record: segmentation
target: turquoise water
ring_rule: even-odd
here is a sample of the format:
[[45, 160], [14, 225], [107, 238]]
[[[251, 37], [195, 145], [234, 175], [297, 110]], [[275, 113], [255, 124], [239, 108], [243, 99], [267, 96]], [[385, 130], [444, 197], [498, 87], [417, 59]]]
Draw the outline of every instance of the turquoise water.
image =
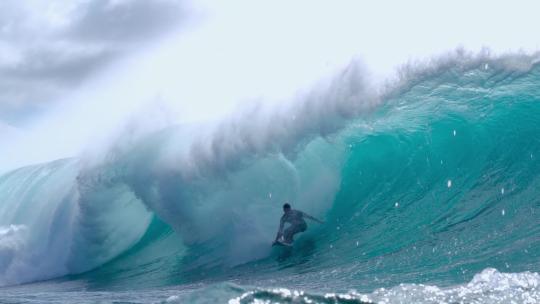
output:
[[[22, 168], [0, 176], [0, 280], [0, 301], [10, 303], [341, 303], [428, 303], [451, 302], [482, 303], [540, 303], [540, 198], [540, 67], [535, 57], [513, 55], [502, 58], [455, 58], [411, 71], [384, 93], [368, 91], [355, 71], [345, 73], [330, 86], [286, 110], [269, 113], [252, 109], [216, 127], [175, 126], [138, 136], [125, 136], [99, 153]], [[325, 225], [311, 224], [307, 232], [298, 237], [292, 250], [269, 247], [276, 231], [282, 204], [287, 200], [297, 208], [327, 220]]]

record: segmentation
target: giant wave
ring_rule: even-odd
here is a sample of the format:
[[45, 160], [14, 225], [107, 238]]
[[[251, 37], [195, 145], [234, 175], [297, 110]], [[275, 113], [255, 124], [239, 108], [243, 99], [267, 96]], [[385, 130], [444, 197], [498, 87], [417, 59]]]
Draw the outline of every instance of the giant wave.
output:
[[[297, 102], [277, 108], [252, 106], [214, 125], [174, 125], [157, 130], [136, 132], [129, 128], [110, 146], [78, 157], [18, 169], [0, 176], [0, 285], [10, 285], [48, 279], [82, 280], [95, 287], [129, 288], [226, 281], [258, 286], [288, 286], [308, 290], [346, 290], [353, 288], [366, 292], [403, 283], [460, 284], [489, 267], [511, 272], [538, 271], [540, 250], [538, 219], [540, 174], [540, 68], [537, 56], [515, 54], [498, 57], [460, 52], [422, 64], [404, 67], [397, 78], [382, 87], [373, 87], [358, 64], [353, 64], [329, 84], [321, 86]], [[326, 226], [314, 227], [298, 239], [298, 246], [290, 256], [283, 256], [269, 247], [283, 201], [291, 201], [294, 206], [327, 219]]]

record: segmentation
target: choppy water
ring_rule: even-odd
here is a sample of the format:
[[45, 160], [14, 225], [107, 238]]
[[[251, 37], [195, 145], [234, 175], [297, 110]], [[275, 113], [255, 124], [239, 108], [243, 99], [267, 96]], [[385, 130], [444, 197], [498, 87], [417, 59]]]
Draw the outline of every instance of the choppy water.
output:
[[[540, 197], [540, 66], [535, 57], [513, 55], [500, 58], [456, 56], [404, 74], [401, 81], [380, 92], [371, 90], [358, 70], [348, 69], [330, 85], [317, 91], [291, 107], [274, 111], [255, 108], [213, 127], [174, 126], [136, 136], [130, 133], [99, 153], [22, 168], [0, 176], [0, 285], [0, 301], [8, 303], [176, 303], [461, 303], [540, 303]], [[284, 200], [292, 202], [292, 206], [327, 220], [325, 225], [310, 224], [310, 229], [298, 238], [293, 249], [271, 248]]]

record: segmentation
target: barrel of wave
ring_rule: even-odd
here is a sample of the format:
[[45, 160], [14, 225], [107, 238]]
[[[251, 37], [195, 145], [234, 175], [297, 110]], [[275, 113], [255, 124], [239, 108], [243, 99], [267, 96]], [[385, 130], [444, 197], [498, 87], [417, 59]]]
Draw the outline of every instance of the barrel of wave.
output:
[[80, 180], [80, 162], [75, 159], [64, 159], [48, 163], [26, 167], [7, 173], [0, 177], [0, 199], [3, 203], [0, 207], [0, 226], [3, 233], [0, 234], [0, 285], [17, 284], [53, 278], [68, 274], [84, 272], [110, 260], [134, 244], [142, 236], [151, 216], [123, 185], [102, 184], [98, 181]]

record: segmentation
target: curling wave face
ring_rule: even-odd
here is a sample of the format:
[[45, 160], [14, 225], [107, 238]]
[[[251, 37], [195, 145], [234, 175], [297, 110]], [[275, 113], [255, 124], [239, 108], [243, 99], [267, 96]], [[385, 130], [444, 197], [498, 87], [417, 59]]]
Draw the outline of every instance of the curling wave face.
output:
[[[318, 89], [298, 103], [276, 110], [254, 107], [214, 127], [175, 126], [138, 136], [126, 136], [99, 154], [22, 168], [0, 176], [0, 284], [7, 285], [66, 276], [63, 280], [85, 282], [97, 288], [130, 288], [227, 281], [254, 286], [287, 286], [304, 290], [357, 290], [361, 293], [408, 283], [448, 286], [479, 279], [490, 267], [513, 273], [538, 272], [540, 251], [539, 201], [540, 177], [540, 69], [535, 57], [513, 55], [501, 58], [459, 55], [423, 67], [404, 69], [403, 76], [383, 91], [370, 87], [360, 70], [352, 66], [326, 88]], [[313, 226], [297, 240], [295, 250], [288, 256], [270, 249], [268, 241], [274, 236], [282, 202], [291, 201], [295, 207], [326, 219], [326, 226]], [[248, 298], [281, 296], [268, 291], [259, 291], [236, 298], [239, 303], [249, 303]], [[392, 288], [396, 294], [410, 287], [420, 297], [433, 291], [416, 284]], [[358, 301], [378, 301], [377, 291], [369, 296], [358, 295]], [[440, 289], [441, 301], [460, 291]]]

